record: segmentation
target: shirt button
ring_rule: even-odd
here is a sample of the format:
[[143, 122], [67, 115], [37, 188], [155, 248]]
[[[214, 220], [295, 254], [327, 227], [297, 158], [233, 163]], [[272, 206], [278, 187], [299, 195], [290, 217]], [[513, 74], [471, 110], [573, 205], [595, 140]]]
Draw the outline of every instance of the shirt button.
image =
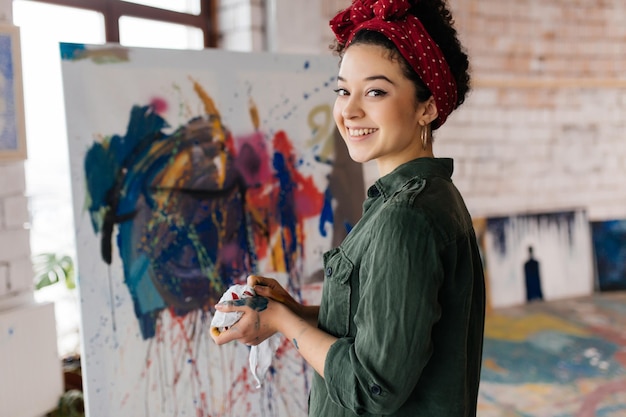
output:
[[329, 277], [331, 276], [333, 271], [332, 266], [331, 268], [330, 266], [326, 268], [326, 276]]
[[371, 394], [376, 395], [380, 395], [382, 392], [382, 390], [380, 386], [376, 384], [375, 384], [371, 386], [370, 389]]

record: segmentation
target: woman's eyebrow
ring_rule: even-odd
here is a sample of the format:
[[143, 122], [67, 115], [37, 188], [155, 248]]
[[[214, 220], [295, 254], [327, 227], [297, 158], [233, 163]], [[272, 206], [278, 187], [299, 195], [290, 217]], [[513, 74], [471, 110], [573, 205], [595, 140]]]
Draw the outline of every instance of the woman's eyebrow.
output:
[[[374, 75], [367, 77], [364, 79], [365, 81], [382, 80], [386, 81], [391, 84], [395, 86], [395, 83], [387, 77], [383, 75]], [[337, 76], [338, 80], [341, 81], [345, 82], [347, 80], [343, 77], [341, 76]]]

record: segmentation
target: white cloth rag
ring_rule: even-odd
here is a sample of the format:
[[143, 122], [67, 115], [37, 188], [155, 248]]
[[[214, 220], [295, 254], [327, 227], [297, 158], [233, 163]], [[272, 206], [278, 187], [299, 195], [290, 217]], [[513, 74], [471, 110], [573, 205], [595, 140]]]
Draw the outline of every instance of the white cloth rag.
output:
[[[262, 380], [270, 366], [275, 353], [279, 346], [280, 342], [280, 334], [275, 334], [258, 345], [251, 347], [249, 355], [249, 364], [251, 372], [256, 382], [256, 389], [262, 387]], [[225, 313], [217, 310], [211, 322], [211, 332], [219, 334], [236, 323], [242, 316], [244, 312], [231, 312]], [[223, 294], [219, 301], [220, 302], [242, 299], [255, 296], [256, 294], [253, 288], [247, 285], [233, 285]]]

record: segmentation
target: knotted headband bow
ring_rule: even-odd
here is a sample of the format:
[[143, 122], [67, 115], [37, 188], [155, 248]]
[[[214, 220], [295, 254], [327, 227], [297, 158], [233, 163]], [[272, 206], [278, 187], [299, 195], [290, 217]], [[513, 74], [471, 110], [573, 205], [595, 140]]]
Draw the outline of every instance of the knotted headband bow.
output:
[[457, 98], [456, 82], [444, 57], [439, 47], [428, 33], [418, 18], [409, 13], [411, 6], [410, 0], [353, 0], [352, 5], [339, 13], [330, 21], [330, 26], [339, 42], [347, 47], [352, 41], [355, 35], [362, 30], [369, 30], [380, 32], [393, 42], [400, 53], [420, 77], [434, 96], [438, 111], [438, 117], [433, 123], [434, 130], [442, 125], [456, 106]]

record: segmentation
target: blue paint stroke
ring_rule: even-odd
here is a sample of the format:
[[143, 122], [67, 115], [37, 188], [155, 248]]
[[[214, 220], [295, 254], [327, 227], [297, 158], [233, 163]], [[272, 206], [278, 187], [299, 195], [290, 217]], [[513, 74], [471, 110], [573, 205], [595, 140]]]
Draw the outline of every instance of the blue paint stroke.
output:
[[291, 175], [289, 166], [285, 156], [279, 152], [275, 152], [273, 159], [273, 166], [275, 170], [275, 175], [279, 182], [279, 194], [277, 203], [279, 220], [282, 228], [288, 230], [288, 239], [283, 231], [282, 236], [282, 245], [286, 252], [284, 259], [287, 271], [291, 270], [292, 264], [290, 257], [286, 254], [296, 253], [297, 249], [297, 223], [295, 201], [295, 182]]
[[325, 227], [326, 223], [334, 224], [334, 215], [333, 211], [332, 206], [333, 197], [331, 193], [330, 187], [325, 190], [324, 196], [324, 203], [320, 217], [319, 226], [319, 231], [321, 236], [326, 237], [327, 235], [326, 229]]
[[87, 50], [86, 46], [84, 44], [70, 43], [60, 43], [61, 59], [71, 61], [77, 60], [82, 58]]

